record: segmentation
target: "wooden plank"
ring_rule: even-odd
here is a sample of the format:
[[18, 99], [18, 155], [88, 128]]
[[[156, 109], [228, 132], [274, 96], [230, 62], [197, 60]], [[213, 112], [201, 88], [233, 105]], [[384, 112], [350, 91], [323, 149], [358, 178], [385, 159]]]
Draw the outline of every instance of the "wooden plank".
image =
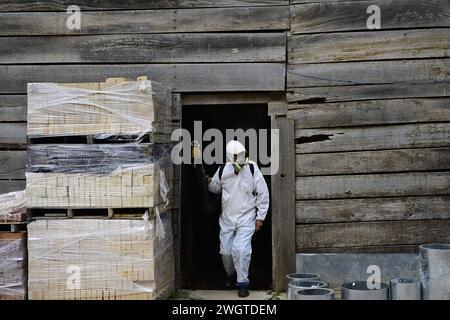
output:
[[399, 172], [412, 171], [425, 171], [450, 170], [450, 148], [424, 148], [420, 149], [406, 149], [371, 151], [308, 154], [296, 155], [296, 176], [302, 176], [323, 175], [346, 174], [375, 173]]
[[427, 58], [450, 57], [450, 33], [448, 29], [415, 29], [413, 30], [394, 31], [333, 33], [305, 35], [294, 35], [289, 38], [288, 45], [288, 61], [292, 64], [337, 62], [350, 61], [365, 61], [394, 59]]
[[182, 105], [185, 106], [214, 105], [241, 104], [263, 104], [268, 103], [271, 99], [272, 94], [266, 92], [250, 93], [244, 92], [239, 94], [233, 93], [224, 93], [202, 94], [187, 94], [183, 95], [182, 100]]
[[410, 220], [450, 219], [450, 196], [427, 196], [425, 197], [408, 197], [386, 198], [380, 198], [333, 200], [309, 200], [296, 202], [296, 223], [327, 223], [348, 222]]
[[427, 60], [384, 61], [364, 62], [350, 62], [319, 64], [289, 65], [287, 72], [287, 87], [293, 87], [334, 86], [337, 85], [353, 85], [399, 83], [447, 83], [450, 72], [450, 59], [431, 59]]
[[[289, 102], [309, 103], [326, 102], [338, 102], [359, 100], [358, 101], [377, 99], [411, 98], [432, 97], [446, 97], [450, 96], [450, 83], [398, 83], [394, 84], [383, 84], [369, 85], [347, 86], [313, 87], [308, 88], [290, 89], [286, 96]], [[288, 106], [296, 108], [295, 104]]]
[[0, 95], [0, 122], [13, 122], [26, 121], [27, 103], [26, 95]]
[[405, 148], [444, 147], [449, 146], [450, 140], [450, 123], [430, 123], [428, 124], [416, 124], [394, 125], [357, 128], [302, 129], [296, 131], [296, 153], [302, 153], [336, 152], [372, 150]]
[[[83, 10], [120, 10], [143, 9], [180, 8], [205, 7], [252, 6], [281, 5], [285, 5], [289, 4], [289, 0], [154, 0], [150, 1], [146, 0], [135, 0], [131, 1], [115, 0], [104, 0], [100, 1], [84, 0], [75, 1], [82, 11]], [[28, 0], [5, 0], [0, 3], [0, 11], [5, 11], [9, 12], [14, 11], [66, 11], [68, 6], [75, 4], [70, 0], [48, 0], [44, 1]]]
[[408, 245], [437, 242], [446, 242], [450, 241], [450, 220], [420, 220], [418, 221], [394, 221], [372, 222], [348, 223], [322, 224], [298, 225], [296, 235], [297, 250], [300, 251], [305, 248], [338, 248], [347, 247], [370, 246], [395, 245]]
[[25, 179], [25, 168], [27, 161], [27, 151], [0, 151], [0, 179]]
[[23, 190], [25, 189], [26, 181], [24, 180], [0, 180], [0, 194], [7, 193], [15, 191]]
[[[318, 3], [322, 3], [339, 2], [347, 2], [352, 1], [356, 2], [361, 1], [368, 1], [366, 0], [291, 0], [290, 3], [292, 5], [303, 4]], [[398, 0], [401, 1], [403, 0]]]
[[419, 173], [374, 174], [360, 175], [317, 176], [296, 177], [296, 199], [300, 200], [319, 199], [369, 198], [405, 196], [444, 195], [450, 194], [450, 172], [423, 172]]
[[172, 106], [171, 111], [172, 123], [174, 126], [174, 128], [176, 128], [180, 126], [181, 112], [182, 107], [181, 103], [182, 99], [180, 94], [176, 93], [172, 95]]
[[0, 107], [0, 122], [17, 122], [26, 121], [27, 106], [18, 106], [16, 107]]
[[[176, 288], [184, 288], [186, 285], [182, 276], [181, 261], [182, 258], [180, 250], [181, 234], [182, 234], [181, 225], [181, 188], [181, 165], [173, 165], [173, 180], [172, 205], [171, 203], [172, 211], [172, 228], [174, 235], [174, 253], [175, 275]], [[178, 120], [174, 129], [177, 129], [181, 127], [182, 110], [182, 95], [177, 93], [173, 94], [172, 105], [176, 119]]]
[[450, 121], [450, 98], [432, 99], [376, 100], [366, 101], [336, 103], [320, 104], [300, 104], [296, 106], [291, 105], [289, 115], [295, 119], [295, 126], [297, 129], [306, 128], [317, 128], [387, 124], [413, 123], [424, 122], [439, 122]]
[[104, 34], [156, 33], [191, 32], [219, 32], [242, 31], [285, 30], [289, 30], [289, 7], [280, 7], [212, 8], [173, 10], [108, 11], [101, 11], [81, 12], [81, 29], [70, 30], [66, 25], [68, 14], [64, 12], [35, 13], [31, 12], [21, 13], [0, 13], [0, 36], [47, 35], [71, 35]]
[[134, 78], [144, 75], [148, 75], [150, 79], [157, 81], [169, 86], [176, 92], [240, 91], [273, 91], [284, 90], [285, 70], [285, 65], [281, 63], [231, 63], [229, 64], [138, 64], [128, 65], [124, 64], [116, 65], [26, 65], [0, 66], [0, 93], [26, 93], [27, 83], [38, 82], [98, 82], [103, 81], [107, 78]]
[[0, 95], [0, 108], [13, 107], [26, 106], [27, 104], [27, 96], [25, 95]]
[[[272, 116], [271, 125], [272, 129], [279, 129], [279, 153], [284, 156], [279, 157], [279, 171], [271, 177], [272, 229], [272, 260], [273, 264], [272, 269], [273, 289], [278, 292], [285, 291], [287, 286], [286, 279], [286, 275], [295, 271], [296, 262], [295, 253], [295, 183], [294, 144], [292, 143], [294, 136], [294, 125], [293, 120], [283, 116]], [[274, 165], [274, 161], [272, 161], [272, 166]]]
[[450, 26], [450, 8], [445, 1], [435, 0], [426, 1], [416, 0], [371, 0], [369, 1], [337, 1], [322, 3], [316, 3], [296, 5], [291, 6], [292, 26], [292, 33], [310, 33], [346, 31], [367, 30], [367, 20], [370, 15], [366, 13], [367, 9], [370, 5], [378, 5], [381, 10], [381, 26], [382, 30], [395, 29], [441, 27], [446, 27]]
[[366, 1], [364, 0], [291, 0], [290, 3], [292, 5], [302, 4], [317, 3], [323, 3], [334, 2], [338, 2], [359, 1]]
[[346, 254], [344, 253], [353, 254], [376, 254], [383, 253], [387, 254], [398, 253], [410, 253], [419, 254], [419, 244], [415, 245], [396, 245], [374, 246], [350, 247], [328, 248], [306, 248], [296, 252], [299, 253], [309, 253], [318, 254], [322, 253], [327, 254], [333, 253]]
[[286, 33], [276, 33], [239, 33], [219, 34], [215, 33], [193, 34], [163, 34], [151, 35], [147, 34], [131, 35], [115, 35], [81, 36], [71, 37], [63, 36], [4, 37], [0, 37], [0, 64], [45, 63], [159, 63], [236, 62], [284, 62], [286, 58]]
[[26, 123], [0, 123], [0, 149], [10, 148], [13, 149], [26, 149]]
[[272, 102], [269, 102], [268, 105], [268, 114], [271, 115], [287, 115], [287, 105], [286, 101], [276, 101]]

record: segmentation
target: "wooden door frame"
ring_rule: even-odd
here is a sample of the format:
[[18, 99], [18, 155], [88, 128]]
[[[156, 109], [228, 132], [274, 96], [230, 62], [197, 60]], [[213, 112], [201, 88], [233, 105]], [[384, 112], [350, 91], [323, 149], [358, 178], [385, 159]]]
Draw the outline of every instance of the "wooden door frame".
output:
[[[257, 104], [268, 104], [268, 114], [271, 118], [271, 129], [277, 129], [279, 136], [279, 171], [271, 177], [272, 231], [272, 272], [273, 290], [279, 292], [287, 290], [286, 275], [295, 271], [296, 267], [295, 236], [295, 155], [294, 132], [294, 121], [288, 117], [287, 112], [286, 92], [247, 92], [243, 93], [228, 93], [174, 94], [174, 101], [178, 110], [175, 125], [181, 126], [182, 106], [198, 105]], [[178, 272], [177, 279], [178, 287], [185, 288], [185, 280], [180, 269], [180, 243], [174, 245], [176, 249], [175, 258], [178, 264], [176, 268]], [[178, 189], [173, 191], [180, 196], [181, 175], [178, 171], [179, 182]], [[180, 236], [180, 224], [174, 224], [179, 229], [175, 231]], [[181, 208], [177, 208], [179, 214]], [[178, 241], [182, 240], [178, 236]]]
[[287, 282], [286, 275], [296, 271], [296, 242], [295, 181], [295, 137], [294, 120], [288, 117], [287, 110], [287, 103], [284, 99], [280, 101], [270, 101], [268, 104], [268, 112], [271, 117], [271, 129], [278, 130], [279, 144], [279, 171], [271, 177], [272, 201], [272, 259], [273, 263], [272, 268], [273, 290], [277, 292], [286, 291], [287, 287]]

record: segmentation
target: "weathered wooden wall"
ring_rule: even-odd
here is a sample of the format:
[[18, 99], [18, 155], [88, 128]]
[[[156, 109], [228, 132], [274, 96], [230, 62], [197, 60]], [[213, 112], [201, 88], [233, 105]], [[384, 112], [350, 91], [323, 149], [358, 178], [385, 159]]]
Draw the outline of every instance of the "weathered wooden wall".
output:
[[[133, 77], [144, 75], [172, 86], [179, 93], [282, 91], [288, 89], [289, 113], [295, 120], [297, 251], [354, 252], [414, 250], [419, 242], [450, 241], [450, 36], [450, 7], [446, 1], [392, 0], [333, 0], [192, 0], [76, 1], [82, 10], [80, 31], [66, 28], [67, 8], [73, 1], [59, 0], [36, 1], [28, 0], [4, 0], [0, 5], [0, 193], [24, 188], [26, 105], [26, 83], [31, 82], [56, 81], [61, 82], [103, 81], [106, 77]], [[381, 30], [370, 31], [366, 28], [367, 7], [373, 3], [381, 7]]]
[[[138, 0], [131, 1], [113, 0], [96, 1], [80, 0], [75, 3], [81, 7], [81, 30], [69, 30], [66, 26], [67, 8], [74, 1], [58, 0], [37, 1], [25, 0], [12, 0], [0, 2], [0, 193], [23, 189], [25, 185], [24, 171], [26, 160], [26, 87], [29, 82], [97, 82], [109, 77], [122, 77], [133, 78], [143, 75], [171, 86], [178, 93], [284, 91], [286, 70], [286, 33], [290, 26], [288, 0]], [[173, 218], [176, 258], [179, 250], [178, 218], [180, 174], [177, 169], [174, 179], [175, 196]], [[180, 95], [176, 94], [173, 99], [177, 108], [181, 108]], [[178, 260], [175, 266], [181, 267]], [[174, 124], [180, 124], [176, 118]]]
[[98, 1], [75, 1], [81, 7], [81, 30], [69, 30], [66, 25], [68, 7], [73, 2], [62, 0], [37, 1], [25, 0], [0, 2], [0, 193], [21, 189], [24, 185], [24, 174], [26, 138], [26, 85], [30, 82], [85, 82], [102, 81], [108, 77], [133, 77], [144, 75], [173, 87], [176, 92], [274, 91], [285, 90], [286, 34], [290, 24], [288, 0], [208, 0], [194, 1], [190, 0], [120, 1], [116, 0]]
[[[289, 113], [295, 120], [296, 168], [296, 252], [394, 252], [415, 250], [420, 243], [450, 241], [450, 7], [448, 1], [390, 0], [358, 1], [291, 0], [291, 33], [288, 38], [287, 97], [289, 104]], [[381, 8], [381, 30], [367, 30], [367, 7], [374, 4]]]

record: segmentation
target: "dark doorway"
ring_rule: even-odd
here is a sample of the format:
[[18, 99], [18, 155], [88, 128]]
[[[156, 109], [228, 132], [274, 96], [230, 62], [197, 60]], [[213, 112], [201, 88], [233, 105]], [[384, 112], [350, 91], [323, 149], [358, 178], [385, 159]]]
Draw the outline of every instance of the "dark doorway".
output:
[[[219, 252], [219, 227], [218, 220], [220, 212], [206, 215], [201, 213], [196, 193], [197, 188], [193, 165], [182, 165], [181, 192], [181, 216], [180, 223], [181, 239], [180, 252], [181, 274], [187, 289], [224, 289], [225, 274]], [[182, 110], [182, 127], [190, 131], [193, 138], [194, 121], [202, 121], [203, 132], [210, 128], [217, 128], [225, 135], [225, 129], [266, 129], [270, 131], [270, 118], [267, 111], [267, 105], [219, 105], [203, 106], [184, 106]], [[271, 228], [270, 208], [262, 230], [254, 234], [252, 241], [253, 252], [249, 275], [252, 290], [266, 290], [272, 287], [272, 259]], [[213, 176], [219, 166], [218, 164], [209, 165], [203, 164], [207, 175]], [[265, 176], [266, 181], [270, 191], [270, 176]], [[203, 142], [203, 149], [207, 146], [209, 142]], [[270, 141], [268, 141], [268, 150], [270, 150]]]

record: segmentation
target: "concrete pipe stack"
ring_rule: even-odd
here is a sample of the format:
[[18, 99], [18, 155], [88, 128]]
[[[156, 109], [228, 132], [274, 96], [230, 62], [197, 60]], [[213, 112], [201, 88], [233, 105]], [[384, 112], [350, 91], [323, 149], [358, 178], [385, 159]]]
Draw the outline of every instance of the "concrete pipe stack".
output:
[[301, 289], [295, 292], [294, 295], [294, 300], [334, 300], [334, 296], [335, 296], [334, 290], [326, 288], [309, 288], [305, 289]]
[[341, 294], [343, 300], [389, 300], [389, 284], [382, 282], [374, 285], [374, 288], [369, 287], [366, 281], [354, 281], [356, 282], [343, 283], [342, 288]]
[[398, 278], [390, 280], [390, 284], [391, 300], [421, 300], [421, 285], [419, 281], [415, 279], [409, 278]]
[[302, 281], [320, 281], [320, 276], [316, 274], [308, 273], [293, 273], [287, 275], [287, 282], [288, 286], [287, 295], [289, 300], [293, 300], [293, 291], [294, 287], [293, 283], [295, 282]]
[[323, 281], [311, 280], [298, 280], [290, 283], [288, 289], [288, 298], [292, 300], [296, 300], [295, 296], [298, 291], [304, 289], [326, 288], [327, 288], [329, 284]]
[[420, 246], [419, 251], [420, 269], [420, 273], [422, 288], [422, 296], [424, 300], [450, 300], [450, 244], [426, 244]]

